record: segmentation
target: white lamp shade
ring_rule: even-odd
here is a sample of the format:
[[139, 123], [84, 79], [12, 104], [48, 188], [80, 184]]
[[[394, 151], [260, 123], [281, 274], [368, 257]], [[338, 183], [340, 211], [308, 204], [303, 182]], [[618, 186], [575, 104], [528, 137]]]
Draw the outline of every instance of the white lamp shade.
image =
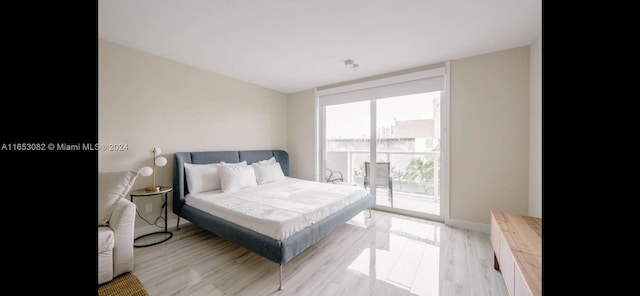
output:
[[146, 166], [139, 170], [139, 174], [143, 176], [148, 176], [152, 175], [153, 171], [154, 170], [150, 167]]
[[154, 147], [152, 150], [152, 154], [154, 149], [155, 150], [156, 156], [161, 154], [162, 150], [158, 147]]
[[158, 157], [155, 160], [156, 167], [157, 166], [161, 167], [166, 165], [167, 163], [167, 159], [164, 157]]

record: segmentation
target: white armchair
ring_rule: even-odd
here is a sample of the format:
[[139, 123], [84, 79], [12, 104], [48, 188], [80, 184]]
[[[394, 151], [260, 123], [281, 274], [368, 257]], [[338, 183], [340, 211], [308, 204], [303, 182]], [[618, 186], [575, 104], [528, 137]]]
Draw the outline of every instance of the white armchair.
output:
[[98, 284], [103, 284], [124, 273], [133, 271], [134, 237], [136, 206], [126, 198], [137, 177], [137, 172], [130, 171], [122, 172], [100, 172], [98, 180], [98, 227], [97, 232]]

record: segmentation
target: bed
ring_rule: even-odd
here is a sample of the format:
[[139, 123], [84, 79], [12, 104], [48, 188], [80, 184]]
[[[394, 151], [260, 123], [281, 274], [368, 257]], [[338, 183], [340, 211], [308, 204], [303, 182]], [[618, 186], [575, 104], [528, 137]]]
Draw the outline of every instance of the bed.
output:
[[[280, 265], [280, 278], [279, 289], [283, 289], [283, 277], [282, 270], [283, 264], [290, 260], [364, 210], [369, 209], [369, 217], [371, 214], [370, 209], [374, 203], [373, 195], [366, 194], [337, 208], [326, 209], [322, 217], [307, 226], [284, 235], [269, 234], [263, 229], [254, 228], [251, 224], [233, 223], [241, 220], [232, 220], [229, 215], [215, 215], [206, 210], [200, 209], [194, 201], [188, 203], [187, 199], [193, 200], [195, 195], [190, 195], [185, 172], [185, 164], [207, 164], [223, 162], [234, 163], [245, 161], [249, 164], [275, 157], [288, 181], [287, 186], [296, 186], [306, 181], [290, 178], [289, 161], [288, 152], [281, 150], [248, 150], [244, 151], [214, 151], [180, 152], [175, 153], [173, 205], [173, 211], [178, 217], [178, 224], [181, 217], [212, 233], [235, 243], [275, 263]], [[350, 186], [311, 182], [316, 184], [306, 184], [320, 187], [324, 190], [354, 190]], [[262, 187], [274, 191], [278, 191], [277, 184], [265, 184], [252, 189], [254, 193]], [[201, 194], [203, 199], [207, 198], [206, 194]]]

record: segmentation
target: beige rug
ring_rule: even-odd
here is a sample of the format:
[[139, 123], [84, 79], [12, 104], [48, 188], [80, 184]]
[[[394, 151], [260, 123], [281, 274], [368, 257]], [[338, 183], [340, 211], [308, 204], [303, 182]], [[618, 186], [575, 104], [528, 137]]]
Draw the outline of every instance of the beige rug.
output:
[[148, 296], [148, 294], [139, 280], [134, 274], [130, 273], [126, 273], [115, 278], [111, 281], [102, 285], [98, 286], [98, 296], [109, 296], [113, 295], [124, 296]]

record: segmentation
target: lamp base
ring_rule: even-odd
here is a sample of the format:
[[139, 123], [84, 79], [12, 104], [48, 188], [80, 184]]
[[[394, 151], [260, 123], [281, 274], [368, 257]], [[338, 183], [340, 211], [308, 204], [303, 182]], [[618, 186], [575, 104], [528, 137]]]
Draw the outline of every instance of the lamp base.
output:
[[145, 187], [145, 191], [150, 192], [159, 192], [161, 188], [160, 186], [151, 186], [146, 188]]

